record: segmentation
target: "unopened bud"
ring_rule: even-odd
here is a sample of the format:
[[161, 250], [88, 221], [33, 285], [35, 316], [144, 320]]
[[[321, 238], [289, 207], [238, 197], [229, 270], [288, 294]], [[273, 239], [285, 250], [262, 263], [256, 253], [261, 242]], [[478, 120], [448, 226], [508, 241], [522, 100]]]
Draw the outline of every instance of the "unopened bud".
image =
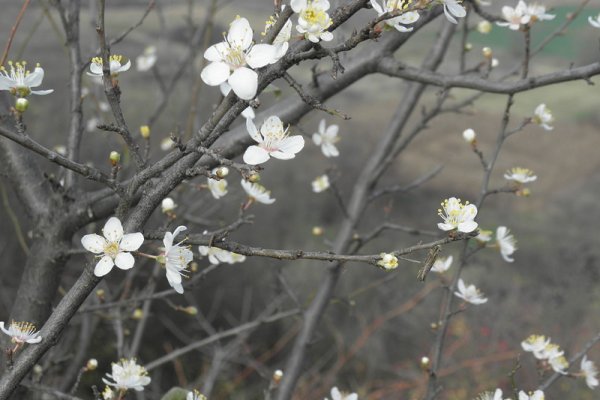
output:
[[322, 227], [318, 226], [316, 226], [312, 228], [312, 235], [317, 236], [321, 236], [323, 234], [323, 230]]
[[477, 29], [479, 33], [484, 34], [489, 34], [492, 29], [492, 25], [489, 21], [485, 20], [482, 21], [477, 24]]
[[88, 360], [85, 367], [87, 371], [92, 371], [96, 369], [98, 365], [98, 361], [95, 359], [93, 358]]
[[22, 113], [26, 111], [28, 107], [29, 103], [29, 101], [25, 98], [18, 98], [16, 101], [15, 105], [15, 109], [19, 112]]
[[99, 299], [103, 301], [104, 299], [105, 293], [104, 289], [100, 289], [96, 290], [96, 295]]
[[109, 159], [112, 165], [115, 166], [119, 163], [121, 156], [117, 151], [111, 151], [110, 156], [109, 154]]
[[474, 46], [470, 43], [465, 43], [464, 49], [466, 50], [464, 51], [471, 51], [473, 47]]
[[435, 331], [436, 330], [439, 328], [439, 324], [435, 322], [433, 322], [430, 324], [430, 328]]
[[172, 198], [168, 197], [167, 197], [162, 200], [161, 204], [161, 208], [163, 213], [169, 213], [173, 211], [177, 206], [177, 205]]
[[252, 183], [256, 183], [260, 181], [260, 175], [258, 173], [254, 172], [249, 176], [248, 181]]
[[528, 188], [523, 188], [521, 189], [516, 191], [515, 193], [517, 196], [528, 197], [531, 195], [531, 190]]
[[133, 313], [132, 316], [132, 318], [136, 320], [140, 320], [143, 316], [143, 310], [139, 308], [136, 308]]
[[227, 176], [229, 174], [229, 170], [227, 167], [223, 166], [217, 168], [215, 173], [219, 178], [223, 178]]
[[150, 127], [147, 125], [144, 125], [140, 126], [140, 134], [144, 139], [148, 139], [150, 136]]
[[275, 370], [273, 374], [272, 379], [275, 384], [277, 384], [280, 382], [284, 375], [282, 370]]
[[197, 262], [192, 262], [190, 265], [190, 271], [193, 272], [197, 272], [199, 267], [199, 266]]
[[421, 358], [420, 363], [421, 368], [425, 370], [429, 368], [430, 364], [430, 359], [427, 357], [425, 356]]
[[33, 368], [33, 373], [36, 375], [41, 375], [43, 372], [43, 367], [39, 364], [35, 364]]
[[493, 53], [491, 48], [489, 47], [485, 47], [482, 49], [482, 53], [484, 57], [488, 59], [491, 58]]
[[463, 139], [467, 142], [471, 144], [473, 144], [476, 140], [476, 134], [474, 130], [469, 128], [464, 131], [463, 132]]
[[182, 308], [181, 310], [186, 313], [193, 316], [198, 314], [198, 310], [196, 307], [192, 306], [187, 306], [189, 307]]

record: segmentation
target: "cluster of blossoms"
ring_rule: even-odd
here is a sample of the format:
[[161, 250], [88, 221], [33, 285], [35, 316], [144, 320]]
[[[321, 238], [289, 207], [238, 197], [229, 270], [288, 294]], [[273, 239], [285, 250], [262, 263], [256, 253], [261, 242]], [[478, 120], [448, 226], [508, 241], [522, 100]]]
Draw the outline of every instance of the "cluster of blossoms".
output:
[[517, 7], [503, 6], [502, 9], [502, 13], [503, 17], [506, 21], [497, 22], [497, 25], [501, 26], [505, 26], [512, 30], [519, 30], [523, 27], [528, 26], [537, 21], [550, 20], [554, 19], [556, 15], [548, 14], [546, 12], [546, 7], [542, 5], [535, 3], [528, 5], [522, 0], [520, 0], [516, 6]]
[[546, 363], [556, 372], [563, 374], [567, 374], [566, 370], [569, 368], [569, 364], [567, 360], [564, 356], [564, 351], [562, 351], [558, 345], [551, 343], [550, 339], [542, 335], [531, 335], [520, 344], [524, 351], [533, 353], [534, 357], [539, 360]]
[[7, 70], [4, 66], [0, 66], [0, 91], [7, 91], [16, 97], [15, 108], [20, 114], [27, 110], [29, 103], [27, 98], [30, 94], [39, 95], [46, 95], [52, 93], [53, 89], [45, 90], [31, 90], [41, 85], [44, 77], [44, 71], [38, 63], [32, 73], [28, 70], [26, 61], [16, 62], [8, 61], [9, 69]]
[[377, 0], [370, 0], [371, 5], [380, 17], [381, 16], [388, 13], [397, 12], [402, 12], [402, 14], [396, 17], [390, 18], [385, 20], [385, 26], [388, 27], [394, 28], [400, 32], [409, 32], [414, 29], [411, 27], [407, 27], [404, 25], [409, 25], [414, 23], [421, 17], [417, 11], [405, 11], [408, 7], [410, 2], [397, 0], [384, 0], [382, 5], [379, 4]]

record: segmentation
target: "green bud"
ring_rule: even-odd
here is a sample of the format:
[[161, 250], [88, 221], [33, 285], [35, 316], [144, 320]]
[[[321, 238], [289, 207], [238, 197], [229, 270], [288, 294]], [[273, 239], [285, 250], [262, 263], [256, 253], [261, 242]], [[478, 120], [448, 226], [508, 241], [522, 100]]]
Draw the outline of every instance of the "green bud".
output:
[[26, 111], [28, 107], [29, 102], [26, 98], [22, 98], [22, 97], [17, 99], [15, 104], [15, 108], [18, 112], [22, 113]]

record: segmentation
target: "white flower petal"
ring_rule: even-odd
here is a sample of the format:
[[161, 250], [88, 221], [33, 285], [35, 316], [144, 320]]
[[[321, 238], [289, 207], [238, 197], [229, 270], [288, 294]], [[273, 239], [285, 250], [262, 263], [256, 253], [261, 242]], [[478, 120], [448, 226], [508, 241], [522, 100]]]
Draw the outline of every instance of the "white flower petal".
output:
[[29, 87], [35, 87], [40, 86], [42, 82], [44, 77], [44, 70], [40, 67], [36, 67], [35, 70], [24, 78], [24, 84]]
[[259, 133], [253, 120], [247, 118], [246, 123], [246, 127], [249, 134], [256, 142], [261, 143], [263, 142], [263, 137]]
[[135, 260], [133, 256], [130, 253], [126, 252], [122, 252], [118, 253], [114, 261], [117, 267], [123, 270], [127, 270], [132, 268], [134, 266]]
[[307, 7], [307, 0], [291, 0], [290, 6], [294, 12], [299, 13], [305, 8]]
[[230, 46], [225, 42], [221, 42], [216, 44], [209, 47], [204, 53], [204, 58], [212, 62], [219, 62], [223, 61], [223, 56], [229, 52]]
[[268, 44], [255, 44], [246, 56], [246, 61], [249, 66], [255, 69], [260, 68], [272, 63], [276, 57], [277, 48], [275, 46]]
[[270, 158], [269, 154], [266, 150], [261, 147], [253, 145], [247, 148], [245, 152], [243, 157], [243, 161], [247, 164], [252, 165], [257, 165], [266, 162]]
[[138, 232], [137, 233], [125, 234], [122, 239], [119, 246], [120, 250], [129, 251], [135, 251], [139, 249], [144, 242], [144, 238], [142, 233]]
[[94, 271], [94, 275], [98, 277], [100, 277], [104, 276], [109, 273], [112, 269], [114, 265], [112, 258], [108, 256], [103, 256], [98, 262], [95, 267]]
[[106, 239], [110, 242], [118, 242], [123, 236], [123, 228], [121, 223], [119, 219], [115, 217], [111, 217], [106, 223], [103, 229], [103, 234]]
[[295, 154], [301, 151], [304, 146], [305, 142], [303, 137], [299, 135], [294, 135], [296, 136], [291, 136], [286, 138], [281, 142], [279, 146], [279, 150], [285, 153], [290, 153]]
[[217, 86], [226, 81], [230, 76], [230, 70], [229, 66], [225, 63], [221, 62], [212, 62], [201, 70], [201, 78], [203, 82], [210, 86]]
[[256, 96], [258, 84], [258, 74], [249, 68], [241, 67], [234, 71], [232, 75], [229, 77], [228, 82], [231, 86], [234, 92], [240, 99], [247, 100], [251, 100]]
[[82, 237], [81, 242], [84, 248], [89, 251], [95, 254], [100, 254], [104, 252], [104, 249], [107, 244], [107, 242], [105, 238], [99, 235], [95, 234], [89, 234]]
[[227, 36], [227, 40], [229, 44], [233, 47], [240, 46], [242, 50], [246, 49], [251, 45], [252, 41], [253, 32], [251, 26], [246, 18], [238, 18], [232, 22]]

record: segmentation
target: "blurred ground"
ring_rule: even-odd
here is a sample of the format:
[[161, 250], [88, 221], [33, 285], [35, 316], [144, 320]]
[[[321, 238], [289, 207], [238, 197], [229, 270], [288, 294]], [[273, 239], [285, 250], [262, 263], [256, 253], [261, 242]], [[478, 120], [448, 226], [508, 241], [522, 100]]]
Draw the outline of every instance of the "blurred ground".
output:
[[[502, 186], [504, 170], [517, 165], [533, 169], [540, 178], [530, 186], [533, 194], [528, 198], [501, 195], [488, 199], [478, 219], [484, 229], [506, 224], [519, 240], [514, 264], [506, 263], [492, 250], [481, 252], [463, 276], [482, 289], [490, 299], [486, 306], [475, 307], [455, 319], [448, 343], [449, 355], [446, 399], [466, 399], [498, 385], [509, 386], [506, 374], [513, 368], [520, 341], [533, 332], [548, 335], [571, 355], [600, 329], [599, 257], [597, 223], [600, 218], [599, 198], [600, 97], [598, 89], [577, 81], [516, 96], [511, 126], [532, 114], [536, 105], [545, 102], [555, 114], [555, 129], [549, 133], [533, 125], [509, 139], [500, 156], [491, 186]], [[278, 200], [272, 207], [256, 206], [257, 223], [235, 234], [237, 240], [271, 247], [327, 249], [322, 239], [309, 236], [313, 225], [325, 227], [325, 239], [333, 239], [340, 215], [332, 196], [311, 194], [309, 181], [334, 164], [340, 172], [340, 186], [345, 194], [401, 98], [405, 84], [380, 76], [368, 77], [327, 103], [352, 116], [351, 121], [336, 121], [327, 115], [328, 122], [341, 125], [340, 160], [324, 159], [317, 148], [309, 144], [295, 162], [268, 165], [262, 179]], [[477, 194], [482, 174], [480, 163], [460, 136], [466, 127], [476, 130], [480, 147], [486, 155], [492, 151], [506, 98], [487, 94], [465, 115], [446, 115], [436, 119], [399, 159], [385, 183], [410, 182], [440, 164], [445, 169], [421, 190], [376, 204], [369, 212], [364, 231], [385, 219], [418, 228], [435, 230], [438, 201], [451, 195], [473, 200]], [[332, 384], [358, 391], [360, 398], [400, 398], [382, 388], [419, 379], [418, 359], [427, 352], [433, 338], [428, 325], [437, 318], [441, 289], [437, 289], [413, 310], [386, 322], [330, 382], [315, 372], [305, 380], [306, 387]], [[351, 345], [376, 317], [403, 304], [424, 286], [415, 280], [416, 269], [407, 262], [397, 274], [386, 275], [362, 265], [349, 265], [315, 343], [311, 362], [334, 365], [338, 351]], [[68, 63], [60, 44], [65, 39], [56, 31], [37, 2], [32, 2], [13, 45], [12, 56], [42, 63], [47, 75], [42, 88], [55, 88], [54, 95], [32, 99], [26, 122], [33, 137], [49, 146], [64, 144], [68, 119], [55, 117], [68, 115], [67, 87]], [[240, 307], [242, 293], [252, 292], [257, 309], [276, 290], [276, 271], [281, 269], [303, 302], [309, 300], [325, 265], [308, 262], [283, 263], [267, 260], [249, 260], [244, 265], [227, 266], [209, 276], [196, 299], [208, 308], [214, 306], [215, 298], [224, 298], [220, 305], [234, 315]], [[135, 57], [149, 44], [158, 44], [160, 72], [173, 71], [185, 51], [187, 6], [185, 1], [160, 2], [166, 17], [166, 30], [161, 32], [158, 18], [152, 13], [145, 23], [112, 51]], [[574, 22], [564, 37], [557, 38], [532, 64], [532, 74], [545, 73], [599, 59], [598, 31], [588, 26], [586, 17], [600, 11], [597, 3]], [[150, 73], [132, 72], [122, 75], [123, 107], [131, 127], [143, 124], [155, 104], [157, 89]], [[473, 49], [468, 59], [469, 66], [480, 61], [481, 47], [491, 46], [500, 64], [493, 76], [498, 76], [518, 62], [521, 46], [518, 33], [495, 27], [490, 35], [472, 34]], [[190, 70], [177, 89], [177, 94], [153, 131], [153, 144], [177, 129], [185, 129], [191, 83], [199, 76]], [[271, 0], [230, 2], [218, 12], [215, 38], [236, 14], [247, 16], [258, 33], [271, 9]], [[108, 30], [114, 37], [138, 20], [145, 6], [143, 1], [113, 2], [107, 14]], [[104, 132], [86, 133], [83, 158], [95, 163], [102, 163], [100, 156], [121, 145]], [[434, 30], [429, 27], [397, 54], [403, 61], [416, 65], [434, 38]], [[595, 398], [580, 380], [564, 379], [549, 392], [549, 398]], [[558, 26], [577, 1], [555, 1], [557, 19], [533, 27], [534, 44]], [[6, 38], [21, 2], [0, 0], [0, 38]], [[377, 252], [416, 243], [420, 238], [395, 236], [372, 244], [365, 252]], [[2, 223], [0, 254], [12, 257], [19, 253], [10, 223]], [[293, 324], [283, 324], [256, 338], [255, 355], [268, 348]], [[531, 357], [524, 355], [517, 381], [525, 388], [533, 388], [537, 379]], [[90, 16], [86, 13], [82, 19], [84, 55], [94, 54], [95, 39]], [[202, 86], [199, 119], [209, 115], [216, 90]], [[223, 381], [213, 398], [248, 398], [234, 390], [248, 387], [244, 382], [236, 388]], [[234, 178], [232, 182], [231, 203], [213, 217], [224, 220], [227, 209], [236, 209], [242, 196]], [[312, 134], [323, 114], [312, 113], [298, 124], [303, 131]], [[456, 72], [458, 50], [450, 51], [446, 72]], [[281, 368], [284, 357], [276, 356], [266, 364], [270, 369]], [[4, 319], [11, 299], [9, 290], [2, 294]], [[401, 398], [412, 398], [419, 393], [408, 384]], [[16, 277], [7, 275], [1, 285], [15, 288]], [[458, 255], [458, 245], [445, 248], [444, 255]], [[95, 105], [87, 104], [87, 119], [98, 112]], [[201, 21], [202, 7], [196, 7], [192, 19]], [[593, 350], [590, 358], [600, 363], [600, 350]], [[457, 90], [454, 95], [457, 100], [472, 92]], [[294, 71], [301, 80], [307, 76], [305, 70]], [[197, 200], [212, 203], [202, 191]], [[431, 90], [427, 97], [430, 105], [436, 91]], [[277, 101], [265, 95], [265, 105]], [[75, 273], [80, 267], [75, 261], [70, 267]], [[4, 210], [0, 210], [1, 221], [7, 221]], [[57, 14], [51, 12], [53, 22], [58, 23]], [[99, 93], [89, 81], [92, 92]]]

